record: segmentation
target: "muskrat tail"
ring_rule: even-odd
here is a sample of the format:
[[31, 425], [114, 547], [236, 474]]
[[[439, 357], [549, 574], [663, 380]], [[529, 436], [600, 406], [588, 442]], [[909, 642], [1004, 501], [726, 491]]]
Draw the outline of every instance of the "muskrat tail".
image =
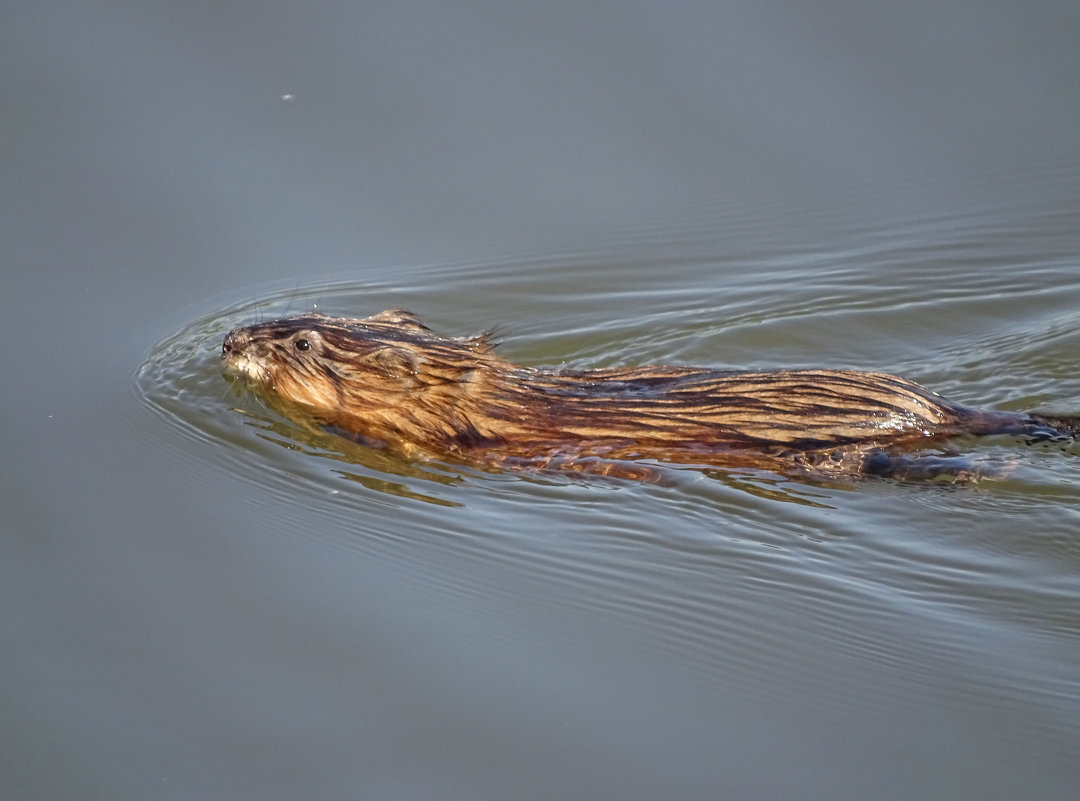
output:
[[1028, 416], [1034, 425], [1032, 432], [1038, 439], [1047, 439], [1065, 437], [1080, 441], [1080, 416], [1072, 416], [1045, 414], [1032, 414]]

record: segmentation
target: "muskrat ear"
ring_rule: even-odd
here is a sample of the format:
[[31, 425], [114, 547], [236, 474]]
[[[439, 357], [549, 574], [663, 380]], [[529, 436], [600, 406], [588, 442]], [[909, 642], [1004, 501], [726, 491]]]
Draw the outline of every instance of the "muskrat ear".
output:
[[386, 374], [389, 378], [404, 378], [417, 375], [422, 362], [421, 357], [413, 351], [405, 348], [397, 348], [390, 347], [379, 350], [372, 358]]
[[498, 338], [494, 331], [485, 331], [476, 336], [465, 339], [464, 342], [473, 350], [479, 353], [492, 353], [498, 344]]
[[392, 324], [419, 331], [429, 331], [430, 329], [420, 321], [420, 319], [413, 313], [403, 309], [389, 309], [363, 319], [361, 322], [370, 322]]

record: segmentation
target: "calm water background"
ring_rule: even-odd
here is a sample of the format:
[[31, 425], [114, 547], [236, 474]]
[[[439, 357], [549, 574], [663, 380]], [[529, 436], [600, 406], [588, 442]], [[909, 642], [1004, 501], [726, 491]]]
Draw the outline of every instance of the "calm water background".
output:
[[866, 481], [822, 488], [761, 474], [676, 472], [670, 487], [479, 473], [406, 463], [297, 440], [219, 377], [216, 350], [228, 326], [291, 309], [362, 315], [406, 305], [442, 333], [465, 334], [496, 326], [508, 356], [532, 364], [698, 363], [719, 366], [844, 366], [902, 372], [957, 400], [987, 407], [1080, 412], [1080, 13], [1074, 3], [629, 3], [172, 4], [47, 2], [6, 8], [0, 28], [0, 291], [5, 351], [0, 407], [0, 797], [16, 799], [1075, 798], [1080, 782], [1080, 448], [1060, 445], [1024, 448], [1007, 439], [961, 443], [978, 458], [1010, 462], [1008, 478], [973, 486]]

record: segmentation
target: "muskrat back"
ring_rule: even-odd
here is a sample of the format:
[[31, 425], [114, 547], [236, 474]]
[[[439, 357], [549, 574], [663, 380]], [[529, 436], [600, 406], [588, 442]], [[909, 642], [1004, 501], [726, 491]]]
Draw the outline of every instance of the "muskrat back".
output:
[[896, 375], [848, 370], [779, 370], [742, 372], [693, 367], [653, 366], [576, 371], [523, 367], [499, 357], [488, 337], [453, 338], [435, 335], [407, 310], [389, 310], [362, 320], [307, 314], [235, 329], [227, 334], [221, 351], [228, 372], [244, 379], [270, 397], [302, 410], [316, 421], [367, 445], [391, 448], [408, 456], [450, 456], [485, 464], [571, 464], [580, 459], [647, 459], [683, 463], [772, 466], [777, 460], [828, 466], [834, 471], [853, 472], [867, 469], [866, 455], [884, 449], [910, 449], [962, 433], [1011, 433], [1076, 436], [1080, 429], [1078, 419], [979, 411], [949, 401], [932, 391]]

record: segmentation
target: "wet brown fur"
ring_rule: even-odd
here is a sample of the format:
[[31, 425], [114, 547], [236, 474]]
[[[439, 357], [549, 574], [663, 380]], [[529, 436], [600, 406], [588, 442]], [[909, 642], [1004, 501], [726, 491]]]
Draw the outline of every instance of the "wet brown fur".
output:
[[228, 369], [274, 397], [302, 408], [321, 424], [375, 447], [389, 447], [407, 456], [451, 456], [483, 464], [581, 465], [583, 461], [648, 459], [680, 463], [761, 466], [795, 464], [837, 472], [880, 472], [868, 454], [917, 448], [961, 433], [1006, 433], [1076, 436], [1080, 431], [1078, 419], [976, 411], [951, 402], [909, 380], [884, 373], [831, 370], [726, 371], [689, 367], [652, 366], [581, 371], [560, 371], [523, 367], [499, 357], [488, 337], [448, 338], [435, 335], [409, 312], [394, 309], [361, 320], [310, 314], [235, 329], [226, 336], [221, 353]]

